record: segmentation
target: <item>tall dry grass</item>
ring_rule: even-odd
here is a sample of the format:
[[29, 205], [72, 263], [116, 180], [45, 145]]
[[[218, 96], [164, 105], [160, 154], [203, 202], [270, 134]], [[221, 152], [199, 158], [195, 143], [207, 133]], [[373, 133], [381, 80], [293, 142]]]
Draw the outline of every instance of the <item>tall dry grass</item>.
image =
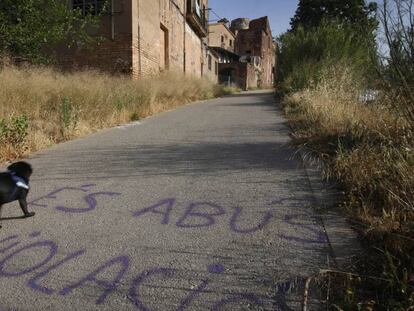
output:
[[371, 218], [366, 220], [377, 224], [377, 218], [392, 218], [400, 223], [401, 229], [404, 225], [403, 219], [410, 217], [414, 219], [414, 160], [413, 139], [408, 121], [401, 115], [392, 110], [384, 97], [375, 103], [364, 104], [359, 101], [361, 92], [358, 81], [347, 67], [338, 66], [323, 74], [323, 79], [314, 87], [310, 87], [300, 92], [290, 95], [286, 100], [285, 110], [293, 118], [297, 125], [296, 132], [296, 138], [329, 162], [326, 171], [327, 177], [332, 177], [340, 181], [352, 193], [361, 200], [362, 214], [367, 214], [368, 207]]
[[205, 80], [188, 77], [178, 73], [169, 73], [138, 80], [133, 80], [127, 77], [116, 77], [93, 71], [76, 72], [72, 74], [59, 72], [49, 68], [32, 68], [20, 69], [8, 66], [0, 70], [0, 162], [12, 160], [48, 146], [52, 144], [91, 133], [99, 129], [114, 126], [145, 117], [195, 100], [211, 98], [221, 93], [219, 87]]
[[[285, 111], [293, 122], [296, 140], [310, 156], [324, 159], [326, 177], [337, 181], [345, 193], [344, 206], [351, 217], [352, 223], [357, 224], [373, 256], [365, 262], [364, 273], [382, 279], [370, 288], [375, 288], [374, 304], [380, 310], [392, 307], [403, 310], [408, 306], [414, 307], [414, 141], [412, 128], [410, 123], [385, 94], [373, 103], [362, 103], [359, 99], [361, 93], [360, 82], [349, 67], [338, 65], [324, 71], [318, 84], [304, 89], [285, 98]], [[355, 294], [355, 288], [349, 291]], [[369, 287], [366, 282], [362, 287]]]

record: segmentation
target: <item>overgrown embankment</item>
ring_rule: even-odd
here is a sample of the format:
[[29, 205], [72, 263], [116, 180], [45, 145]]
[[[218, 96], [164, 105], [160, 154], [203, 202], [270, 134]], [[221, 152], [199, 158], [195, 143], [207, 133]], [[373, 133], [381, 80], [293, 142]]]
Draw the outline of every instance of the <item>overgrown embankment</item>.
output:
[[[138, 80], [133, 80], [127, 77], [116, 77], [92, 71], [88, 71], [66, 74], [47, 68], [34, 68], [20, 69], [13, 67], [4, 67], [0, 72], [0, 163], [21, 157], [55, 143], [86, 135], [100, 129], [118, 125], [142, 118], [192, 101], [211, 98], [224, 93], [222, 88], [205, 80], [189, 77], [176, 73], [170, 73]], [[227, 92], [232, 90], [223, 90]]]
[[343, 305], [352, 309], [357, 305], [372, 302], [379, 309], [389, 303], [388, 299], [398, 299], [401, 308], [412, 304], [413, 287], [414, 215], [414, 153], [412, 135], [407, 120], [381, 103], [366, 105], [359, 102], [360, 91], [345, 67], [339, 67], [331, 74], [321, 79], [317, 86], [287, 96], [284, 101], [286, 114], [294, 126], [296, 142], [304, 148], [308, 155], [323, 159], [325, 164], [325, 176], [329, 179], [337, 181], [345, 194], [342, 206], [350, 217], [350, 223], [359, 230], [367, 248], [366, 258], [359, 258], [359, 265], [354, 272], [360, 273], [362, 277], [348, 277], [336, 279], [342, 284], [337, 289], [339, 294], [345, 291]]
[[[328, 303], [331, 310], [414, 310], [414, 127], [412, 114], [414, 103], [398, 86], [391, 84], [392, 69], [387, 64], [375, 71], [379, 64], [375, 61], [372, 40], [351, 26], [336, 23], [322, 23], [319, 27], [306, 30], [300, 28], [281, 37], [279, 95], [283, 100], [285, 112], [293, 127], [295, 142], [309, 155], [323, 160], [325, 177], [338, 183], [344, 193], [342, 207], [349, 217], [350, 221], [360, 233], [366, 249], [364, 256], [356, 260], [354, 269], [347, 271], [333, 271], [326, 276], [328, 287]], [[384, 72], [377, 76], [374, 72]], [[375, 87], [375, 92], [368, 90]]]

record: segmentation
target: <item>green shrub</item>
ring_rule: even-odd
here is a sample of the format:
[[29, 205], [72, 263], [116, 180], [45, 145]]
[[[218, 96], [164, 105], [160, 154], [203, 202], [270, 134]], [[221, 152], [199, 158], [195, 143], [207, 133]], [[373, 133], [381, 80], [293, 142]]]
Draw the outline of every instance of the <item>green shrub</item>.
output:
[[324, 22], [318, 27], [307, 29], [299, 27], [294, 31], [286, 33], [279, 37], [278, 64], [278, 77], [279, 93], [284, 94], [300, 90], [308, 86], [317, 84], [321, 77], [321, 73], [327, 68], [340, 62], [351, 64], [355, 73], [365, 77], [369, 77], [370, 73], [374, 72], [374, 68], [373, 56], [376, 48], [374, 37], [369, 34], [361, 34], [357, 29], [345, 24], [340, 24], [333, 22]]
[[61, 106], [61, 132], [62, 136], [66, 135], [70, 130], [74, 130], [76, 128], [78, 121], [78, 116], [77, 116], [75, 108], [68, 97], [64, 97]]
[[130, 120], [132, 121], [136, 121], [140, 120], [140, 117], [138, 113], [137, 112], [133, 112], [131, 115]]
[[26, 139], [28, 135], [29, 122], [25, 114], [20, 116], [12, 117], [10, 120], [0, 119], [0, 143], [5, 144], [9, 144], [15, 147], [21, 147], [25, 145]]

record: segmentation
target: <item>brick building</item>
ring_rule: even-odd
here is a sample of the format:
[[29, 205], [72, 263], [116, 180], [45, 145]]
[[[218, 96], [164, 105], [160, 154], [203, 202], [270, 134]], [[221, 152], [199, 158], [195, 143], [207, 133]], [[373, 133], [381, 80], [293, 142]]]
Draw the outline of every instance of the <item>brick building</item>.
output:
[[268, 19], [267, 17], [251, 20], [244, 18], [240, 18], [232, 21], [231, 28], [227, 26], [228, 21], [224, 19], [216, 23], [209, 25], [209, 40], [211, 49], [215, 50], [219, 57], [219, 83], [234, 84], [244, 89], [273, 86], [274, 80], [274, 69], [276, 61], [276, 47], [274, 43]]
[[234, 34], [227, 26], [228, 20], [224, 19], [216, 23], [210, 24], [208, 28], [209, 32], [209, 48], [215, 52], [218, 57], [219, 63], [229, 63], [234, 61], [238, 61], [239, 56], [235, 54], [235, 48], [234, 46], [236, 38]]
[[239, 27], [237, 23], [232, 23], [232, 30], [237, 33], [236, 37], [235, 50], [236, 53], [241, 56], [241, 62], [246, 61], [253, 64], [259, 71], [258, 82], [259, 86], [263, 86], [265, 87], [273, 85], [274, 81], [274, 70], [276, 62], [276, 47], [273, 38], [269, 22], [268, 17], [264, 17], [250, 21], [248, 28], [246, 27]]
[[[152, 74], [167, 70], [175, 70], [199, 77], [205, 76], [217, 82], [216, 55], [208, 50], [208, 0], [111, 0], [109, 6], [101, 18], [100, 28], [95, 35], [103, 36], [105, 40], [97, 46], [90, 50], [85, 49], [80, 46], [59, 50], [60, 62], [63, 67], [90, 67], [113, 73], [118, 72], [139, 76]], [[73, 9], [82, 9], [85, 14], [98, 14], [102, 8], [104, 1], [100, 0], [72, 0]]]
[[231, 52], [236, 51], [234, 46], [236, 37], [234, 33], [227, 27], [228, 20], [223, 19], [215, 23], [209, 24], [208, 28], [209, 32], [209, 46], [214, 47], [218, 47]]

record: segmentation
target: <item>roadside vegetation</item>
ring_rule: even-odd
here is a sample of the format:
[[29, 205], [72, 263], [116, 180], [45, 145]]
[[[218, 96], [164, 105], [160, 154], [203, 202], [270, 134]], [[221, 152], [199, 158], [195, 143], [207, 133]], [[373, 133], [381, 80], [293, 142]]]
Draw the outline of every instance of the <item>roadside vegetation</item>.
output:
[[291, 121], [295, 141], [309, 157], [320, 159], [324, 162], [323, 170], [326, 178], [336, 182], [344, 194], [341, 207], [349, 216], [350, 222], [359, 232], [365, 247], [365, 255], [356, 259], [353, 267], [346, 271], [336, 271], [333, 266], [331, 272], [320, 275], [327, 280], [327, 300], [330, 310], [414, 310], [414, 83], [414, 0], [392, 0], [386, 1], [378, 7], [373, 3], [367, 4], [363, 1], [300, 1], [298, 9], [292, 21], [292, 29], [279, 38], [279, 69], [277, 95], [283, 100], [285, 113]]
[[0, 67], [0, 163], [18, 158], [56, 143], [86, 135], [100, 129], [127, 123], [197, 100], [210, 98], [232, 92], [203, 79], [199, 79], [172, 72], [157, 76], [134, 80], [128, 77], [117, 77], [93, 71], [86, 71], [74, 73], [62, 73], [47, 67], [40, 67], [18, 68], [11, 66]]

